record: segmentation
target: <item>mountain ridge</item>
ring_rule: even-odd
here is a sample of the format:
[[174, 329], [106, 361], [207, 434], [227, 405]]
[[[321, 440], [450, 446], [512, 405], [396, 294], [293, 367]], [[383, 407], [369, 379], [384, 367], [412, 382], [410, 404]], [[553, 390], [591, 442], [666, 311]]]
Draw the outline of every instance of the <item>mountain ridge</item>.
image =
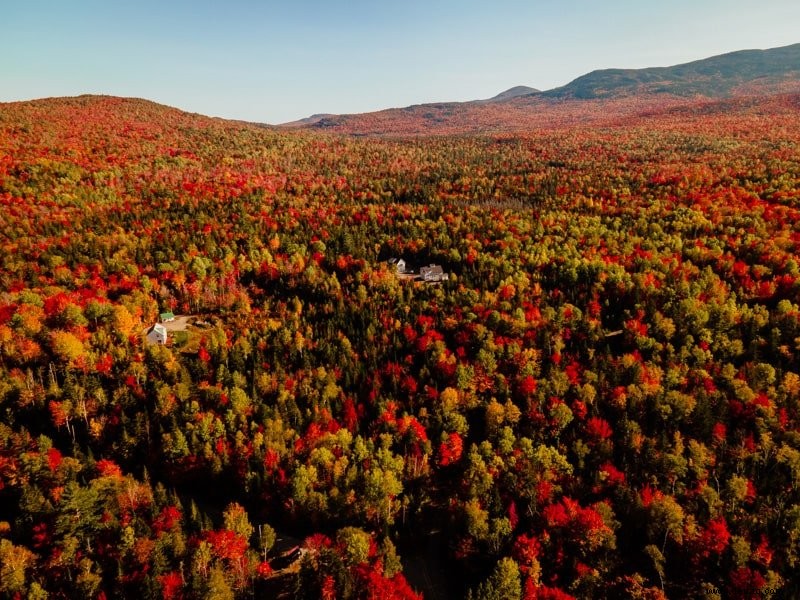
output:
[[563, 86], [542, 92], [545, 97], [563, 98], [568, 97], [583, 99], [605, 97], [621, 91], [647, 91], [655, 93], [673, 93], [677, 95], [703, 95], [711, 97], [725, 97], [737, 86], [761, 79], [776, 82], [788, 76], [800, 77], [800, 43], [791, 45], [763, 50], [757, 49], [741, 50], [670, 66], [635, 69], [610, 68], [591, 71], [575, 79]]
[[[276, 125], [207, 117], [145, 99], [98, 95], [38, 99], [0, 104], [4, 110], [18, 104], [27, 105], [35, 112], [65, 111], [65, 120], [81, 120], [90, 106], [92, 113], [122, 113], [149, 126], [152, 114], [169, 115], [168, 119], [190, 122], [206, 119], [220, 123], [241, 123], [276, 130], [305, 130], [356, 136], [401, 136], [503, 134], [559, 128], [604, 126], [633, 119], [640, 121], [673, 111], [677, 114], [701, 111], [722, 115], [763, 109], [789, 111], [800, 117], [800, 43], [768, 50], [744, 50], [673, 66], [642, 69], [605, 69], [590, 72], [561, 87], [542, 92], [526, 86], [512, 87], [491, 98], [464, 102], [445, 102], [421, 104], [366, 113], [343, 115], [320, 113], [288, 124]], [[175, 112], [163, 113], [163, 108]]]
[[800, 43], [768, 49], [750, 49], [731, 52], [670, 66], [635, 69], [610, 68], [591, 71], [574, 79], [565, 85], [543, 91], [526, 86], [514, 86], [489, 99], [460, 102], [435, 102], [361, 113], [316, 115], [288, 123], [278, 125], [278, 127], [308, 127], [320, 129], [339, 128], [343, 122], [363, 117], [379, 119], [397, 111], [404, 113], [420, 113], [435, 124], [451, 117], [453, 112], [503, 104], [511, 107], [526, 102], [536, 105], [540, 100], [575, 100], [616, 99], [639, 95], [688, 97], [697, 96], [719, 99], [740, 93], [766, 93], [781, 91], [781, 86], [787, 83], [800, 82]]

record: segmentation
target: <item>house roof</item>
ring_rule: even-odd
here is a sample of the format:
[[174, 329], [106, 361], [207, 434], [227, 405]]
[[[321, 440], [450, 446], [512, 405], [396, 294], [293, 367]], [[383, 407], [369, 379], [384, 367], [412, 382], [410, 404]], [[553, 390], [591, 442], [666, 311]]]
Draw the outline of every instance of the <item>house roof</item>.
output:
[[420, 269], [420, 273], [424, 275], [425, 273], [434, 274], [443, 274], [443, 268], [439, 265], [435, 265], [431, 264], [430, 266], [422, 267]]
[[156, 323], [147, 330], [147, 334], [154, 332], [166, 335], [167, 331], [165, 327], [161, 324], [160, 323]]
[[175, 316], [173, 312], [169, 311], [169, 312], [160, 313], [160, 317], [162, 320], [169, 319], [173, 319]]

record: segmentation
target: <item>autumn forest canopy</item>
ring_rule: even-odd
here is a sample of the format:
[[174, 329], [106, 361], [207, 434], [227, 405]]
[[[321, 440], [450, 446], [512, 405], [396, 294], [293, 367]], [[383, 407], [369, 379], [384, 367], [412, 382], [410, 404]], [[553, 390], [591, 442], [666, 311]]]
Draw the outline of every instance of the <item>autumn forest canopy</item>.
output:
[[[399, 135], [425, 128], [398, 120], [394, 137], [359, 137], [340, 131], [281, 130], [193, 115], [140, 100], [90, 96], [0, 104], [0, 594], [6, 598], [241, 598], [408, 599], [729, 598], [800, 597], [800, 94], [781, 92], [708, 102], [685, 97], [645, 106], [639, 98], [586, 102], [579, 120], [570, 105], [543, 104], [533, 126], [495, 134]], [[399, 275], [390, 258], [403, 258], [410, 269], [440, 264], [449, 279], [432, 284]], [[185, 319], [166, 324], [167, 344], [152, 343], [147, 331], [168, 311]], [[504, 107], [494, 104], [481, 114], [491, 122]]]

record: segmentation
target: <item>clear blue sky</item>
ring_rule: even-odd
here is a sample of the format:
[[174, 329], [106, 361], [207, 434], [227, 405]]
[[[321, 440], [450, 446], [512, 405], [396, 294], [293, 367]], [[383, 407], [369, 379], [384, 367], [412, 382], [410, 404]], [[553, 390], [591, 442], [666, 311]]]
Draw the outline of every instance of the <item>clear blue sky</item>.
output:
[[141, 97], [203, 114], [278, 124], [319, 112], [350, 113], [426, 102], [486, 98], [518, 84], [551, 89], [595, 68], [665, 66], [744, 48], [768, 48], [800, 42], [800, 0], [609, 0], [437, 0], [349, 1], [159, 0], [0, 0], [0, 101], [95, 93]]

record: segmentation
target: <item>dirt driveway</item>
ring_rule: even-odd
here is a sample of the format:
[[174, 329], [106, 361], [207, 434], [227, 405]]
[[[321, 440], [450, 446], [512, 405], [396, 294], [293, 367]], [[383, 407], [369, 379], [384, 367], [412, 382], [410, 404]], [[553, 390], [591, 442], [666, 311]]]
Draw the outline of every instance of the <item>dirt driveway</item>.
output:
[[196, 315], [179, 315], [174, 318], [174, 320], [167, 322], [163, 323], [163, 325], [167, 330], [168, 332], [172, 332], [185, 331], [192, 320], [196, 319]]

